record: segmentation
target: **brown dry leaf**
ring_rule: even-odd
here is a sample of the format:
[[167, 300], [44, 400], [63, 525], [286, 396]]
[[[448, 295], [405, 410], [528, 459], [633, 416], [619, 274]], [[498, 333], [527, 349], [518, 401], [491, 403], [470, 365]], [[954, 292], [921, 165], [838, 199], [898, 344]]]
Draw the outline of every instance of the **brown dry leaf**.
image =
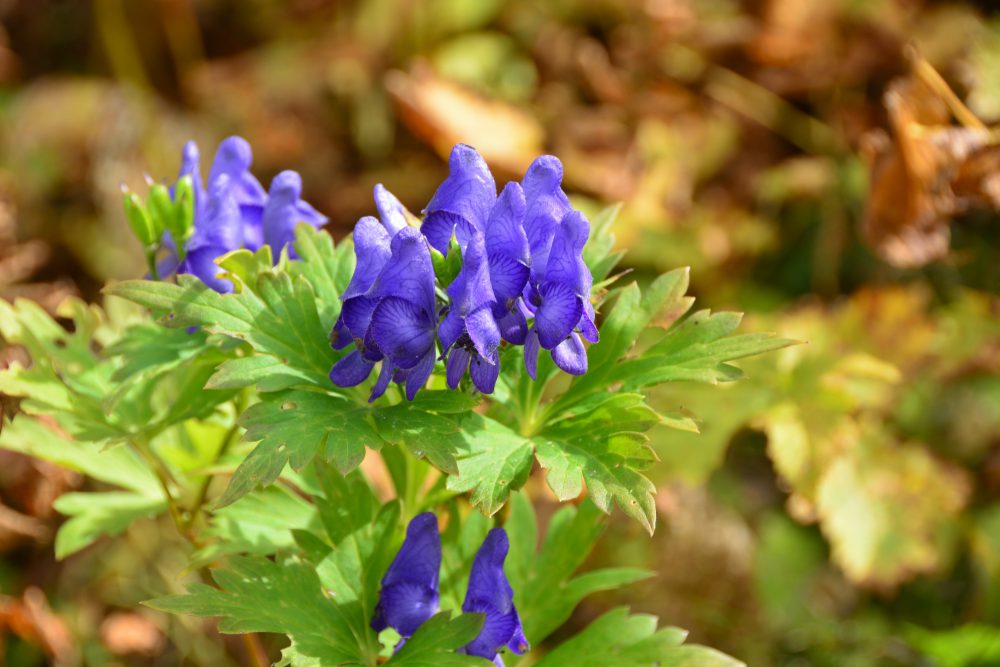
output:
[[402, 120], [415, 133], [431, 144], [440, 155], [446, 156], [456, 143], [474, 144], [490, 164], [510, 174], [520, 175], [543, 150], [544, 130], [535, 117], [511, 104], [482, 97], [459, 85], [440, 77], [425, 65], [418, 65], [409, 72], [391, 71], [386, 74], [385, 83], [396, 104]]
[[950, 112], [944, 100], [922, 80], [913, 77], [894, 81], [885, 95], [884, 103], [890, 117], [893, 138], [871, 134], [862, 150], [869, 163], [871, 177], [869, 197], [863, 221], [863, 232], [870, 245], [886, 262], [901, 267], [917, 267], [945, 257], [949, 251], [951, 218], [975, 206], [997, 206], [1000, 187], [995, 171], [1000, 154], [993, 146], [994, 134], [985, 128], [949, 126]]

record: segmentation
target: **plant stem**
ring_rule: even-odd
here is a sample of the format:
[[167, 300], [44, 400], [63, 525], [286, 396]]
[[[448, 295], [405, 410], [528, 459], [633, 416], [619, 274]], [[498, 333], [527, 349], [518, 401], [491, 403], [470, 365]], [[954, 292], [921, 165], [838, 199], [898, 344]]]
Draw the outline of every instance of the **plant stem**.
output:
[[[187, 519], [185, 523], [185, 530], [189, 532], [193, 528], [194, 524], [202, 512], [207, 496], [208, 491], [214, 476], [206, 474], [199, 487], [197, 495], [189, 511]], [[213, 460], [213, 464], [218, 462], [226, 453], [234, 440], [239, 428], [238, 422], [234, 421], [233, 425], [226, 433]], [[241, 412], [239, 401], [237, 402], [236, 420]]]
[[136, 439], [129, 439], [129, 444], [147, 464], [157, 478], [167, 504], [169, 513], [180, 534], [191, 541], [185, 530], [181, 509], [170, 488], [171, 483], [176, 483], [166, 465], [152, 450], [148, 442], [141, 442]]

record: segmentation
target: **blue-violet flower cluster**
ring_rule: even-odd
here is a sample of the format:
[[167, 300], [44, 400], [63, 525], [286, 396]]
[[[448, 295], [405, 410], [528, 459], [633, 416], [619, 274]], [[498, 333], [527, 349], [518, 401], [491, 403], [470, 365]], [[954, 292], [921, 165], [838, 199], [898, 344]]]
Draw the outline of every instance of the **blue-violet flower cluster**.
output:
[[[449, 160], [450, 173], [431, 198], [418, 229], [400, 202], [380, 184], [374, 190], [379, 217], [362, 217], [353, 232], [357, 264], [351, 282], [341, 297], [344, 307], [331, 335], [333, 348], [355, 347], [331, 369], [330, 379], [339, 386], [355, 386], [368, 378], [376, 363], [382, 364], [370, 401], [382, 396], [391, 380], [403, 385], [410, 401], [431, 375], [436, 359], [444, 360], [448, 386], [455, 389], [467, 372], [478, 391], [492, 394], [499, 374], [500, 344], [523, 345], [526, 370], [534, 379], [540, 348], [549, 351], [557, 367], [576, 376], [587, 372], [587, 356], [583, 341], [598, 342], [590, 293], [593, 279], [581, 255], [590, 231], [586, 217], [572, 208], [561, 186], [563, 165], [553, 155], [536, 158], [520, 183], [510, 181], [498, 196], [495, 181], [484, 160], [472, 147], [455, 145]], [[432, 255], [444, 256], [460, 252], [461, 268], [448, 285], [438, 284]]]
[[190, 141], [184, 146], [178, 180], [186, 176], [191, 176], [194, 193], [193, 234], [183, 242], [185, 252], [182, 260], [177, 241], [166, 232], [164, 243], [170, 254], [158, 269], [161, 276], [172, 274], [193, 274], [214, 290], [221, 292], [231, 292], [232, 284], [219, 278], [215, 260], [228, 252], [242, 248], [256, 251], [265, 244], [270, 246], [276, 259], [286, 247], [294, 259], [294, 227], [302, 221], [318, 228], [329, 220], [301, 198], [302, 180], [298, 172], [286, 170], [278, 173], [266, 191], [251, 171], [252, 153], [249, 143], [241, 137], [233, 136], [221, 142], [215, 154], [206, 183], [200, 178], [199, 151], [195, 142]]
[[[441, 546], [437, 520], [433, 513], [427, 512], [417, 516], [411, 521], [403, 544], [382, 580], [380, 596], [370, 625], [377, 633], [391, 627], [402, 636], [396, 651], [413, 635], [420, 626], [438, 611], [438, 586], [441, 561]], [[499, 651], [505, 646], [517, 654], [523, 654], [529, 647], [513, 599], [513, 591], [502, 568], [509, 549], [508, 537], [503, 528], [495, 528], [489, 532], [474, 559], [462, 611], [468, 613], [483, 613], [484, 625], [476, 638], [459, 651], [491, 660], [499, 667], [504, 667]]]

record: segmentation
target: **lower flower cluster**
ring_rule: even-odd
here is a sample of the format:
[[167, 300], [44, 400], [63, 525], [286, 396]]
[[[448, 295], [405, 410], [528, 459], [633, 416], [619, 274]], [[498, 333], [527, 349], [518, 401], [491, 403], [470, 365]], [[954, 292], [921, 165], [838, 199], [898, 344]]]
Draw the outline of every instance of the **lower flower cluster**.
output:
[[[404, 542], [381, 582], [381, 593], [370, 625], [377, 633], [390, 627], [400, 634], [401, 639], [396, 648], [397, 652], [420, 626], [438, 611], [439, 594], [438, 587], [441, 562], [441, 543], [437, 520], [433, 513], [427, 512], [417, 516], [410, 522]], [[476, 638], [460, 650], [464, 653], [491, 660], [499, 667], [504, 666], [499, 651], [505, 646], [520, 655], [530, 648], [513, 601], [513, 591], [502, 568], [509, 549], [508, 538], [503, 528], [495, 528], [489, 532], [474, 559], [462, 611], [468, 613], [481, 613], [485, 617], [482, 629]]]
[[[483, 158], [472, 148], [459, 144], [451, 152], [448, 175], [427, 206], [420, 222], [381, 184], [374, 189], [379, 217], [363, 217], [355, 227], [354, 240], [357, 263], [351, 282], [341, 297], [344, 307], [330, 337], [335, 349], [355, 347], [331, 369], [330, 379], [339, 386], [355, 386], [368, 378], [376, 363], [382, 364], [370, 401], [382, 396], [391, 381], [402, 384], [410, 401], [429, 378], [437, 359], [445, 360], [447, 384], [455, 389], [467, 372], [478, 391], [492, 394], [499, 374], [499, 349], [502, 343], [524, 346], [525, 369], [534, 379], [540, 350], [549, 351], [556, 366], [575, 376], [587, 372], [587, 356], [583, 341], [598, 342], [590, 293], [593, 279], [581, 255], [590, 232], [586, 217], [572, 208], [561, 186], [563, 165], [553, 156], [538, 157], [520, 182], [509, 182], [498, 196], [495, 182]], [[447, 270], [450, 259], [460, 258], [460, 268], [452, 279]]]

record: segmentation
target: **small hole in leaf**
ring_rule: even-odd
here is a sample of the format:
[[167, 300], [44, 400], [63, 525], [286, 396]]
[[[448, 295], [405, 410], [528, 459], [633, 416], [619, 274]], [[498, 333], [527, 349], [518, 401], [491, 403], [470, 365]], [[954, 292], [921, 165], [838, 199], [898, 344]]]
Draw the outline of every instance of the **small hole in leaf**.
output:
[[56, 347], [60, 349], [65, 349], [67, 345], [66, 341], [62, 338], [58, 338], [53, 341], [53, 342]]
[[281, 404], [280, 409], [284, 411], [296, 409], [298, 407], [294, 401], [286, 401]]

